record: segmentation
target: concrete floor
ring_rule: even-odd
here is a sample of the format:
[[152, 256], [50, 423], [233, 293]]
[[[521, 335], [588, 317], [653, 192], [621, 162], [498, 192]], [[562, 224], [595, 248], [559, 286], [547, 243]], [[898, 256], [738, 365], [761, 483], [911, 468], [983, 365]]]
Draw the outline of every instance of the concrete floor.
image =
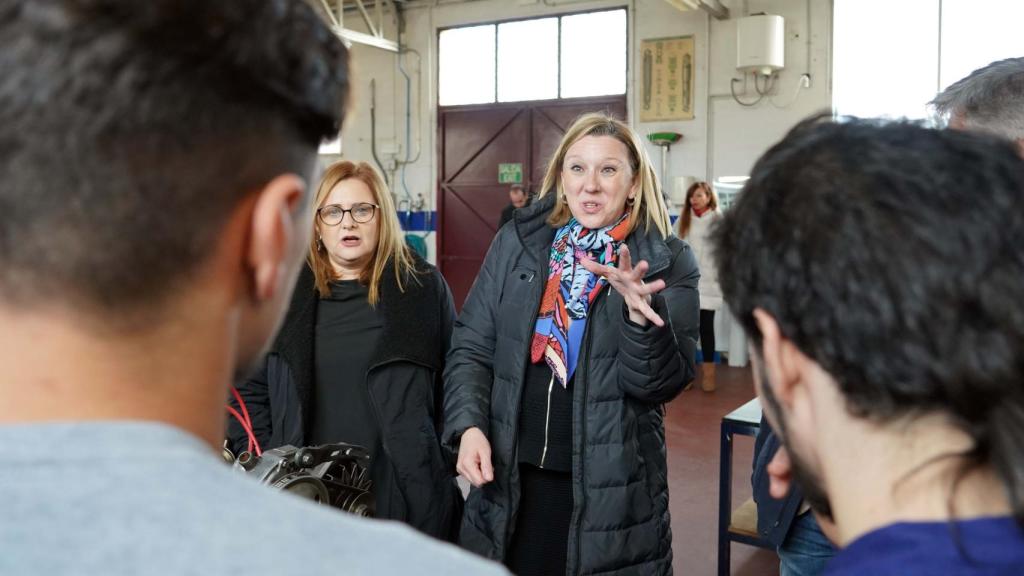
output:
[[[699, 377], [692, 389], [684, 392], [668, 405], [666, 415], [666, 439], [668, 450], [670, 501], [673, 529], [674, 571], [676, 576], [715, 576], [717, 568], [717, 542], [719, 475], [720, 427], [722, 417], [755, 396], [750, 368], [731, 368], [719, 365], [717, 369], [718, 390], [713, 393], [701, 392]], [[731, 575], [736, 576], [778, 576], [778, 560], [773, 552], [735, 543], [732, 547]], [[734, 441], [733, 480], [733, 505], [737, 506], [751, 496], [750, 475], [754, 438], [746, 436], [736, 436]]]

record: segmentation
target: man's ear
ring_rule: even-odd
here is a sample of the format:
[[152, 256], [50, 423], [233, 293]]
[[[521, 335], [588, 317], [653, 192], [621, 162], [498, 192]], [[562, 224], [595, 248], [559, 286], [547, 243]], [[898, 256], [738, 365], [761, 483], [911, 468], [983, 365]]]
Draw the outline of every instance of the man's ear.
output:
[[771, 386], [775, 396], [781, 405], [789, 409], [791, 408], [795, 390], [802, 384], [802, 363], [806, 359], [797, 347], [781, 333], [780, 327], [774, 317], [761, 308], [756, 308], [753, 312], [754, 319], [762, 336], [762, 358], [769, 382], [763, 382], [762, 386]]
[[276, 177], [265, 185], [258, 193], [253, 207], [247, 255], [247, 263], [252, 275], [253, 297], [260, 301], [270, 300], [283, 287], [293, 265], [291, 261], [297, 249], [294, 243], [301, 242], [297, 235], [306, 228], [294, 220], [294, 215], [304, 200], [306, 186], [303, 179], [293, 174], [285, 174]]

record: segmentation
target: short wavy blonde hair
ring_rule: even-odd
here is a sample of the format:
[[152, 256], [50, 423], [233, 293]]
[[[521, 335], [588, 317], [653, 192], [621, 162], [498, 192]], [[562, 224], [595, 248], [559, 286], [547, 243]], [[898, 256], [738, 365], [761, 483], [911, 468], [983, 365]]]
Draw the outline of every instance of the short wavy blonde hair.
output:
[[572, 215], [565, 199], [561, 175], [567, 150], [579, 140], [587, 136], [610, 136], [622, 142], [629, 152], [629, 161], [634, 184], [639, 180], [639, 192], [633, 205], [629, 207], [631, 223], [629, 233], [633, 232], [642, 220], [648, 232], [653, 224], [664, 238], [672, 234], [672, 225], [655, 170], [641, 139], [627, 124], [604, 113], [588, 113], [579, 117], [566, 132], [550, 161], [538, 197], [543, 197], [553, 192], [556, 196], [555, 206], [548, 220], [551, 225], [558, 227], [565, 225]]

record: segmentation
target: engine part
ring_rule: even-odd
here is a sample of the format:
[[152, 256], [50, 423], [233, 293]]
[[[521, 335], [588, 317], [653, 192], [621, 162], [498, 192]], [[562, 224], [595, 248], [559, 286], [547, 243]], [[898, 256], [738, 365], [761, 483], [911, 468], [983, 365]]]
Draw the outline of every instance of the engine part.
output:
[[363, 447], [345, 443], [336, 443], [323, 445], [299, 448], [290, 445], [264, 451], [261, 457], [245, 451], [235, 460], [234, 468], [254, 477], [264, 484], [359, 516], [372, 517], [374, 513], [374, 500], [369, 470], [369, 454]]

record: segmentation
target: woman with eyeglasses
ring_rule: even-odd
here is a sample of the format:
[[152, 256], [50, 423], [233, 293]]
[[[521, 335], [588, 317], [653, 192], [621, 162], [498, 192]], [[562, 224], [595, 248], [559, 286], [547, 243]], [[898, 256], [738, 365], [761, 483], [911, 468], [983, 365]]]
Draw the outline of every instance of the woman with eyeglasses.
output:
[[[237, 387], [245, 403], [255, 436], [263, 450], [285, 445], [306, 446], [342, 442], [362, 445], [369, 450], [377, 517], [402, 521], [432, 536], [448, 540], [455, 539], [463, 501], [454, 480], [454, 469], [443, 457], [439, 441], [444, 361], [455, 316], [449, 287], [437, 270], [406, 247], [390, 192], [377, 172], [368, 163], [341, 161], [327, 167], [316, 194], [313, 232], [310, 243], [307, 269], [301, 274], [281, 331], [260, 372]], [[235, 420], [229, 428], [229, 439], [236, 454], [247, 448], [248, 435]]]

